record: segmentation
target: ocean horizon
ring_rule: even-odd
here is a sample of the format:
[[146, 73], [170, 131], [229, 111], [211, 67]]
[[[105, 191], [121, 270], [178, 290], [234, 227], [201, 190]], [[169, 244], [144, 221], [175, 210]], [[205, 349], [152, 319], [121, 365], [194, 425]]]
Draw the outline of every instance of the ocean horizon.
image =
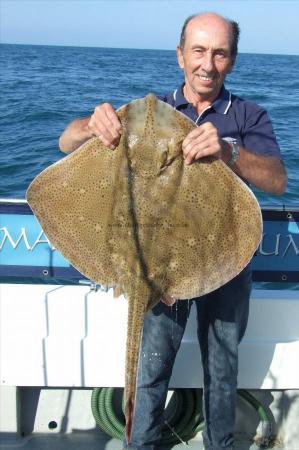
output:
[[[82, 48], [80, 49], [89, 48], [107, 49], [124, 50], [131, 50], [152, 51], [156, 51], [175, 52], [177, 49], [170, 49], [148, 48], [144, 48], [122, 47], [103, 47], [94, 45], [92, 46], [73, 45], [57, 44], [31, 44], [2, 42], [0, 45], [13, 45], [26, 46], [49, 47], [53, 47], [76, 48]], [[277, 56], [299, 56], [299, 54], [289, 53], [279, 53], [247, 52], [243, 52], [239, 51], [238, 54], [241, 55], [254, 55]]]

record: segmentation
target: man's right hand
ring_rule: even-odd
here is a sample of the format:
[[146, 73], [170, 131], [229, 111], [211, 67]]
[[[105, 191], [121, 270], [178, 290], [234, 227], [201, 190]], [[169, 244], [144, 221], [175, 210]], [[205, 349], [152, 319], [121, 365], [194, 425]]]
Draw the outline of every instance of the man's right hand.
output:
[[98, 137], [107, 148], [114, 149], [119, 143], [122, 130], [121, 124], [115, 111], [111, 104], [105, 103], [96, 107], [91, 117], [84, 119], [78, 119], [72, 122], [64, 131], [59, 140], [59, 145], [61, 150], [66, 153], [70, 153], [86, 142], [89, 139], [94, 136]]
[[87, 126], [91, 133], [99, 138], [107, 148], [114, 149], [119, 143], [121, 135], [122, 129], [121, 124], [115, 111], [111, 104], [107, 103], [99, 105], [95, 108], [94, 112], [91, 116]]

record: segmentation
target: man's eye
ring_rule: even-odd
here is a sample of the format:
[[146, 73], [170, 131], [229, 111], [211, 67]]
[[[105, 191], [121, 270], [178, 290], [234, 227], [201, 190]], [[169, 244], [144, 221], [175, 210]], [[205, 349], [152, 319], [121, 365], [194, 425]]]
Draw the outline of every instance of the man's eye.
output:
[[218, 59], [223, 59], [227, 58], [228, 54], [227, 56], [226, 52], [220, 51], [216, 52], [215, 53], [215, 57]]

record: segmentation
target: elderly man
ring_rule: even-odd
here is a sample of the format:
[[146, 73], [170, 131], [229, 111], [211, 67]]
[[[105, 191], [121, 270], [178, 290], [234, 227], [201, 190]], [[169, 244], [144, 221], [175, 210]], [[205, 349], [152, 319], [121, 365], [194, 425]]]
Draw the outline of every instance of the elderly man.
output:
[[[244, 180], [262, 190], [274, 194], [282, 194], [285, 188], [286, 176], [279, 149], [266, 111], [253, 103], [245, 101], [231, 94], [224, 87], [225, 78], [232, 70], [236, 59], [239, 34], [238, 24], [213, 13], [206, 13], [190, 17], [184, 23], [177, 52], [178, 62], [184, 73], [184, 84], [174, 91], [160, 98], [193, 120], [199, 126], [187, 135], [182, 146], [185, 163], [190, 164], [207, 155], [213, 155], [221, 159]], [[204, 376], [204, 402], [205, 428], [203, 434], [205, 450], [227, 450], [233, 447], [233, 438], [238, 362], [238, 345], [246, 330], [251, 283], [251, 273], [249, 265], [234, 279], [214, 292], [192, 301], [196, 305], [198, 317], [198, 332]], [[176, 317], [171, 314], [171, 309], [164, 303], [158, 304], [146, 317], [143, 331], [142, 354], [158, 353], [160, 357], [149, 361], [143, 359], [142, 369], [139, 373], [135, 417], [130, 448], [154, 449], [159, 442], [164, 404], [174, 362], [186, 325], [190, 307], [188, 302], [178, 302]], [[121, 133], [121, 125], [111, 104], [103, 104], [96, 107], [91, 117], [72, 122], [60, 138], [61, 151], [71, 152], [91, 137], [96, 136], [108, 147], [113, 150], [118, 144]]]

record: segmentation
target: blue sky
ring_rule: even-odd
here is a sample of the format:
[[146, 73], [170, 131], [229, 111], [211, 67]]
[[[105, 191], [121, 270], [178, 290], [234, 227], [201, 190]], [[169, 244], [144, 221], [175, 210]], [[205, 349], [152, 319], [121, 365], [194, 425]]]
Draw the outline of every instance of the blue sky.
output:
[[134, 48], [175, 49], [182, 24], [187, 15], [202, 11], [214, 11], [238, 21], [241, 27], [240, 52], [258, 53], [299, 54], [299, 0], [220, 0], [216, 1], [172, 0], [0, 0], [0, 42], [8, 43], [67, 45]]

